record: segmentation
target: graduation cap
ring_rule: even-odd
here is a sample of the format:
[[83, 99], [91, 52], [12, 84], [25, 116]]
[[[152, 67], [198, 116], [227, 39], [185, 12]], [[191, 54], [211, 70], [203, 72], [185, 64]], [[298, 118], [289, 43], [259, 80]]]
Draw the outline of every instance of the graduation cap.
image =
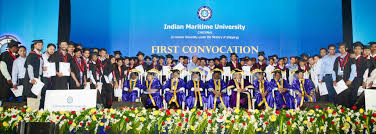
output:
[[132, 69], [131, 71], [130, 69], [130, 75], [134, 75], [132, 74], [138, 75], [142, 73], [140, 71], [136, 69]]
[[16, 47], [20, 46], [18, 45], [22, 43], [19, 42], [14, 40], [10, 40], [10, 41], [7, 45], [8, 48]]
[[76, 43], [72, 41], [71, 41], [67, 44], [70, 45], [74, 45], [75, 47]]
[[193, 69], [189, 72], [193, 75], [192, 76], [195, 74], [197, 74], [201, 76], [201, 74], [204, 74], [204, 72], [198, 68], [194, 68], [196, 69]]
[[126, 60], [124, 59], [129, 59], [129, 57], [128, 56], [124, 56], [123, 59]]
[[34, 44], [39, 43], [43, 43], [43, 40], [34, 40], [32, 41]]
[[142, 56], [146, 55], [142, 52], [140, 51], [135, 55], [137, 56], [142, 55]]
[[153, 77], [157, 77], [158, 73], [159, 75], [160, 73], [161, 72], [156, 69], [151, 69], [147, 71], [147, 75], [152, 75]]
[[219, 60], [219, 58], [215, 58], [211, 60], [216, 60], [214, 61]]
[[206, 62], [207, 58], [203, 57], [201, 57], [200, 60], [205, 60]]
[[302, 57], [308, 57], [308, 54], [304, 53], [303, 53], [299, 56]]
[[208, 59], [208, 61], [214, 61], [219, 59], [217, 58], [213, 58], [215, 59]]
[[230, 56], [234, 56], [238, 57], [236, 53], [231, 53]]
[[145, 60], [149, 60], [147, 59], [151, 60], [151, 59], [148, 55], [147, 57], [146, 55]]
[[236, 69], [231, 72], [234, 74], [240, 74], [238, 73], [242, 74], [245, 73], [242, 71], [244, 70]]
[[271, 72], [275, 75], [276, 74], [282, 74], [281, 70], [279, 69], [275, 69]]
[[90, 52], [90, 48], [83, 48], [83, 52], [88, 51]]
[[353, 45], [354, 49], [355, 47], [359, 47], [363, 48], [363, 44], [360, 42], [355, 42]]
[[166, 58], [162, 55], [158, 57], [161, 59], [165, 59]]
[[250, 57], [250, 60], [256, 62], [256, 58], [252, 57], [251, 59]]
[[173, 59], [173, 56], [171, 54], [167, 54], [166, 57], [167, 58]]
[[285, 58], [283, 57], [281, 58], [279, 58], [278, 61], [285, 60]]
[[365, 45], [364, 44], [363, 49], [370, 49], [372, 47], [369, 45]]
[[370, 45], [376, 44], [376, 42], [369, 42], [369, 46]]
[[222, 74], [224, 72], [220, 69], [216, 68], [211, 71], [213, 75], [214, 74], [217, 73]]
[[292, 72], [295, 74], [304, 73], [304, 70], [300, 69], [296, 69]]
[[180, 70], [176, 69], [172, 69], [171, 72], [174, 73], [179, 73], [180, 75]]
[[244, 58], [240, 58], [240, 61], [246, 61], [248, 59]]
[[256, 69], [252, 71], [254, 77], [256, 75], [257, 76], [258, 75], [262, 75], [267, 74], [265, 72], [260, 69]]
[[152, 56], [152, 58], [156, 58], [160, 57], [156, 54], [154, 54], [150, 56]]
[[121, 56], [122, 55], [120, 51], [113, 51], [114, 55], [118, 55], [117, 54]]
[[258, 52], [258, 56], [264, 56], [265, 52], [264, 54], [264, 51], [260, 51], [262, 52]]
[[98, 56], [98, 53], [97, 52], [93, 52], [91, 53], [90, 54], [90, 58], [95, 55]]
[[274, 59], [273, 56], [268, 56], [268, 59]]
[[223, 55], [222, 56], [221, 54], [220, 59], [224, 59], [223, 58], [227, 59], [227, 56]]

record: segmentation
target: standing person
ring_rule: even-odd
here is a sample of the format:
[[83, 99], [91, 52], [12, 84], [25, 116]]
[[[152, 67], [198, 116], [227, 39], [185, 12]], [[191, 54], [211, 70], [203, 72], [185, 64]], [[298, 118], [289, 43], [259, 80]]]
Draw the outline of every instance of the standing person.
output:
[[32, 93], [31, 89], [33, 85], [34, 85], [39, 81], [41, 80], [42, 73], [43, 61], [41, 51], [43, 47], [43, 41], [41, 40], [34, 40], [34, 45], [33, 43], [34, 49], [29, 54], [26, 59], [24, 66], [25, 67], [27, 71], [24, 78], [25, 80], [23, 84], [24, 86], [23, 96], [27, 98], [27, 106], [34, 110], [39, 108], [40, 100], [40, 94], [36, 94]]
[[[12, 73], [12, 79], [13, 87], [16, 91], [17, 90], [17, 86], [21, 86], [24, 81], [24, 78], [26, 70], [24, 66], [26, 60], [26, 56], [27, 50], [26, 52], [26, 47], [22, 46], [20, 46], [18, 50], [18, 53], [19, 57], [13, 62]], [[19, 102], [23, 101], [22, 96], [21, 96], [17, 98], [18, 103]]]
[[68, 82], [70, 78], [70, 76], [63, 76], [63, 74], [59, 72], [59, 63], [61, 62], [66, 63], [70, 63], [70, 62], [72, 58], [67, 52], [68, 43], [66, 41], [62, 41], [59, 45], [59, 50], [51, 55], [48, 59], [49, 62], [51, 63], [55, 63], [56, 71], [56, 76], [53, 76], [51, 77], [52, 81], [52, 89], [56, 90], [57, 89], [68, 89]]
[[336, 48], [335, 45], [330, 44], [328, 47], [329, 54], [323, 57], [320, 71], [321, 70], [319, 79], [319, 83], [325, 82], [328, 92], [328, 99], [330, 103], [336, 104], [335, 99], [336, 92], [334, 88], [334, 87], [337, 84], [336, 79], [335, 71], [333, 70], [334, 64], [335, 61], [338, 56], [335, 52], [336, 52]]
[[363, 44], [359, 42], [355, 42], [357, 43], [354, 43], [354, 49], [353, 49], [356, 56], [355, 60], [356, 70], [355, 77], [350, 87], [351, 91], [351, 93], [349, 97], [349, 106], [359, 105], [356, 102], [358, 98], [358, 90], [361, 85], [364, 88], [366, 88], [366, 83], [363, 77], [365, 72], [368, 68], [367, 59], [362, 56], [363, 48]]
[[259, 52], [258, 55], [258, 62], [256, 64], [256, 68], [261, 70], [264, 71], [265, 71], [267, 65], [266, 64], [266, 60], [264, 54], [264, 52]]
[[70, 64], [71, 72], [71, 78], [70, 89], [82, 89], [86, 86], [87, 74], [87, 69], [84, 63], [81, 52], [83, 52], [79, 49], [75, 49], [74, 52], [74, 56], [73, 61], [72, 59]]
[[275, 68], [274, 64], [275, 66], [275, 62], [273, 57], [271, 55], [269, 58], [269, 65], [265, 68], [266, 78], [269, 82], [273, 77], [272, 70], [273, 72]]
[[188, 71], [190, 71], [196, 68], [197, 67], [198, 57], [196, 56], [192, 56], [191, 62], [187, 64], [189, 65], [187, 65]]
[[12, 84], [12, 80], [11, 76], [14, 59], [15, 61], [17, 57], [16, 53], [18, 52], [18, 45], [21, 43], [13, 40], [11, 40], [8, 44], [7, 46], [8, 50], [4, 52], [0, 55], [0, 72], [1, 70], [0, 77], [0, 81], [1, 85], [3, 85], [0, 89], [0, 104], [8, 99], [8, 101], [12, 101], [14, 97], [14, 95], [10, 89], [13, 85]]
[[231, 53], [230, 59], [232, 60], [226, 64], [228, 65], [226, 66], [230, 66], [231, 70], [231, 71], [237, 69], [241, 69], [240, 63], [238, 61], [238, 57], [236, 53]]
[[224, 69], [222, 68], [227, 66], [227, 57], [225, 55], [221, 55], [220, 58], [220, 60], [219, 69], [223, 70]]
[[162, 67], [159, 63], [158, 65], [158, 58], [159, 56], [155, 54], [153, 54], [152, 57], [152, 63], [150, 67], [149, 66], [149, 71], [151, 69], [155, 69], [159, 71], [162, 71]]
[[96, 63], [99, 65], [99, 70], [100, 70], [102, 75], [101, 79], [102, 85], [102, 90], [101, 94], [103, 98], [105, 107], [107, 108], [111, 107], [113, 98], [113, 77], [112, 73], [113, 67], [110, 62], [110, 59], [106, 58], [108, 57], [107, 50], [105, 49], [101, 49], [99, 54], [100, 56], [97, 61]]
[[[114, 83], [115, 83], [114, 89], [123, 89], [123, 85], [125, 77], [124, 71], [125, 73], [125, 68], [123, 64], [123, 60], [121, 58], [117, 58], [119, 59], [116, 59], [116, 63], [113, 70], [114, 79]], [[121, 97], [117, 98], [119, 99], [114, 99], [117, 100], [121, 100]]]
[[47, 66], [49, 57], [55, 52], [56, 48], [56, 47], [53, 43], [47, 45], [47, 50], [43, 55], [42, 53], [43, 63], [43, 73], [42, 82], [45, 84], [43, 88], [42, 89], [41, 94], [40, 107], [39, 107], [40, 109], [44, 108], [44, 106], [46, 90], [51, 90], [52, 88], [51, 78], [50, 74], [47, 73]]
[[284, 59], [282, 58], [281, 57], [278, 61], [277, 66], [275, 68], [280, 70], [282, 74], [282, 79], [288, 80], [289, 76], [289, 70], [285, 65]]
[[[356, 69], [356, 64], [355, 66], [354, 61], [350, 56], [350, 55], [347, 51], [347, 46], [345, 43], [341, 43], [340, 45], [339, 43], [339, 50], [340, 54], [336, 59], [334, 65], [334, 69], [336, 76], [336, 80], [337, 82], [341, 80], [343, 80], [346, 84], [349, 87], [350, 87], [351, 84], [355, 77]], [[351, 88], [349, 88], [347, 89], [338, 95], [337, 94], [336, 100], [337, 104], [346, 106], [351, 107], [347, 104], [349, 104], [347, 96], [351, 93]]]
[[101, 81], [103, 76], [99, 66], [96, 62], [98, 61], [98, 53], [96, 52], [92, 52], [90, 55], [89, 67], [89, 71], [90, 75], [89, 76], [91, 85], [90, 86], [91, 89], [98, 89], [97, 96], [97, 105], [104, 105], [105, 100], [103, 99], [104, 93], [102, 95], [102, 81]]

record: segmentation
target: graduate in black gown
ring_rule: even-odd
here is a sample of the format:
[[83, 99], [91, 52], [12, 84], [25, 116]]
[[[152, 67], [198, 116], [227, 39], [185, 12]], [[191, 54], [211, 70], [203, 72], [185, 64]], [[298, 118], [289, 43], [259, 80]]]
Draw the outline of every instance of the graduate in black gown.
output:
[[[34, 84], [36, 84], [37, 81], [41, 81], [42, 72], [43, 62], [41, 51], [43, 47], [43, 43], [42, 40], [35, 40], [33, 46], [34, 44], [34, 50], [30, 52], [26, 59], [24, 67], [26, 68], [26, 71], [24, 79], [25, 79], [24, 84], [23, 82], [24, 87], [23, 94], [24, 97], [27, 97], [27, 101], [29, 101], [29, 98], [37, 98], [37, 94], [32, 93], [31, 89]], [[27, 105], [31, 107], [30, 105], [35, 105], [35, 103], [35, 102], [27, 102]], [[39, 108], [39, 104], [36, 104], [37, 105], [33, 108]], [[38, 101], [36, 102], [38, 103], [40, 102]]]
[[104, 100], [102, 98], [104, 97], [101, 97], [101, 91], [98, 90], [101, 90], [102, 86], [101, 80], [102, 74], [99, 66], [96, 62], [98, 59], [98, 54], [97, 52], [93, 52], [90, 54], [89, 69], [89, 74], [91, 75], [88, 75], [90, 79], [90, 88], [93, 89], [97, 89], [97, 104], [102, 105], [103, 105]]
[[87, 80], [86, 82], [87, 73], [87, 69], [85, 65], [84, 61], [81, 55], [81, 50], [79, 49], [75, 49], [74, 52], [74, 57], [71, 61], [70, 63], [71, 73], [71, 78], [70, 89], [82, 89], [86, 86]]
[[360, 86], [366, 87], [366, 83], [363, 79], [363, 76], [365, 72], [368, 67], [367, 59], [362, 56], [363, 48], [363, 44], [359, 42], [355, 42], [357, 43], [354, 43], [354, 52], [356, 56], [355, 59], [356, 70], [356, 74], [354, 79], [349, 87], [351, 89], [351, 93], [349, 97], [349, 106], [353, 106], [355, 105], [359, 107], [363, 107], [364, 105], [364, 95], [361, 95], [359, 100], [357, 103], [358, 98], [357, 93], [358, 95], [358, 90]]
[[163, 70], [162, 69], [162, 67], [159, 63], [158, 65], [158, 58], [159, 56], [155, 54], [153, 54], [152, 57], [152, 63], [149, 67], [148, 70], [155, 69], [159, 71]]
[[68, 44], [67, 41], [64, 41], [60, 42], [58, 51], [53, 54], [49, 57], [48, 61], [52, 63], [55, 63], [56, 71], [56, 76], [53, 76], [51, 77], [52, 81], [52, 88], [53, 90], [60, 89], [68, 89], [69, 76], [63, 76], [62, 73], [59, 73], [59, 63], [61, 62], [70, 63], [72, 56], [67, 53]]
[[18, 44], [19, 46], [20, 42], [12, 40], [7, 45], [8, 50], [2, 53], [0, 56], [1, 66], [0, 64], [1, 69], [0, 78], [0, 87], [0, 102], [2, 101], [6, 101], [6, 100], [9, 96], [9, 101], [12, 101], [14, 97], [14, 95], [11, 90], [10, 92], [10, 88], [13, 85], [11, 79], [12, 70], [13, 62], [17, 57], [16, 52], [17, 54], [18, 48]]
[[[124, 66], [122, 58], [120, 57], [121, 58], [117, 58], [113, 69], [114, 83], [115, 83], [114, 88], [115, 89], [123, 89], [123, 85], [125, 77], [125, 66]], [[121, 97], [119, 97], [114, 100], [116, 100], [121, 101]]]
[[100, 56], [97, 61], [96, 63], [99, 65], [99, 69], [101, 72], [102, 76], [100, 81], [102, 82], [102, 86], [101, 97], [104, 102], [103, 101], [104, 106], [108, 108], [111, 107], [113, 98], [113, 74], [112, 76], [113, 67], [111, 64], [109, 59], [107, 57], [106, 59], [107, 53], [108, 52], [104, 49], [102, 49], [99, 51]]

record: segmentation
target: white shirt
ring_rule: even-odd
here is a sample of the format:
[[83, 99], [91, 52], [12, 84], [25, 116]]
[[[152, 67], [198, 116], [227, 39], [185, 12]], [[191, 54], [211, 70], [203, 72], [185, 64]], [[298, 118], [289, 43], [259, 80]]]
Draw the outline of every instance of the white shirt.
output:
[[19, 79], [20, 79], [24, 78], [26, 70], [26, 68], [24, 66], [26, 60], [26, 56], [25, 58], [19, 57], [13, 62], [12, 73], [12, 81], [13, 85], [17, 85], [18, 78]]

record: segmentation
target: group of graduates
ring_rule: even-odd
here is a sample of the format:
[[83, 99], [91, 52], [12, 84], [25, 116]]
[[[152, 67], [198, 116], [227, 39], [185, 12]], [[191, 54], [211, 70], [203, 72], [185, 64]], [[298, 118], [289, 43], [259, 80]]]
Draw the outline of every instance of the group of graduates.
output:
[[[0, 71], [0, 81], [1, 85], [0, 94], [1, 102], [10, 101], [26, 101], [28, 106], [43, 109], [46, 90], [89, 89], [97, 89], [97, 104], [106, 107], [111, 107], [114, 101], [135, 102], [141, 101], [146, 108], [181, 108], [185, 107], [192, 108], [196, 107], [213, 109], [218, 108], [260, 108], [293, 109], [302, 105], [306, 102], [327, 101], [346, 106], [358, 105], [362, 106], [365, 102], [357, 101], [365, 95], [358, 96], [358, 87], [372, 88], [376, 75], [374, 71], [376, 64], [376, 43], [373, 42], [366, 46], [359, 42], [354, 43], [351, 51], [345, 43], [334, 45], [329, 45], [328, 49], [324, 48], [320, 49], [320, 55], [309, 56], [305, 53], [300, 56], [283, 57], [279, 58], [276, 54], [266, 58], [263, 52], [259, 52], [257, 59], [248, 56], [240, 58], [235, 53], [231, 53], [229, 62], [226, 55], [211, 59], [194, 56], [190, 59], [186, 56], [180, 56], [176, 61], [171, 54], [164, 56], [154, 54], [150, 57], [141, 52], [137, 53], [136, 57], [122, 57], [121, 51], [114, 51], [114, 55], [109, 55], [106, 49], [90, 48], [83, 48], [81, 44], [65, 41], [61, 41], [58, 45], [48, 44], [46, 52], [42, 53], [43, 45], [43, 40], [34, 40], [31, 46], [31, 50], [27, 56], [26, 48], [19, 42], [12, 40], [7, 44], [7, 50], [1, 54]], [[334, 88], [341, 79], [345, 81], [348, 89], [338, 95]], [[39, 81], [45, 84], [40, 94], [34, 94], [30, 88]], [[21, 97], [15, 97], [12, 91], [21, 85], [23, 86], [23, 92]], [[320, 95], [319, 84], [326, 83], [328, 95]], [[48, 74], [47, 64], [55, 63], [56, 74]], [[63, 63], [70, 63], [69, 72], [61, 72], [59, 66]], [[160, 77], [163, 68], [169, 68], [169, 75]], [[224, 76], [226, 68], [230, 68], [231, 76]], [[244, 72], [251, 72], [251, 76], [246, 77]], [[337, 45], [339, 53], [336, 53]]]

